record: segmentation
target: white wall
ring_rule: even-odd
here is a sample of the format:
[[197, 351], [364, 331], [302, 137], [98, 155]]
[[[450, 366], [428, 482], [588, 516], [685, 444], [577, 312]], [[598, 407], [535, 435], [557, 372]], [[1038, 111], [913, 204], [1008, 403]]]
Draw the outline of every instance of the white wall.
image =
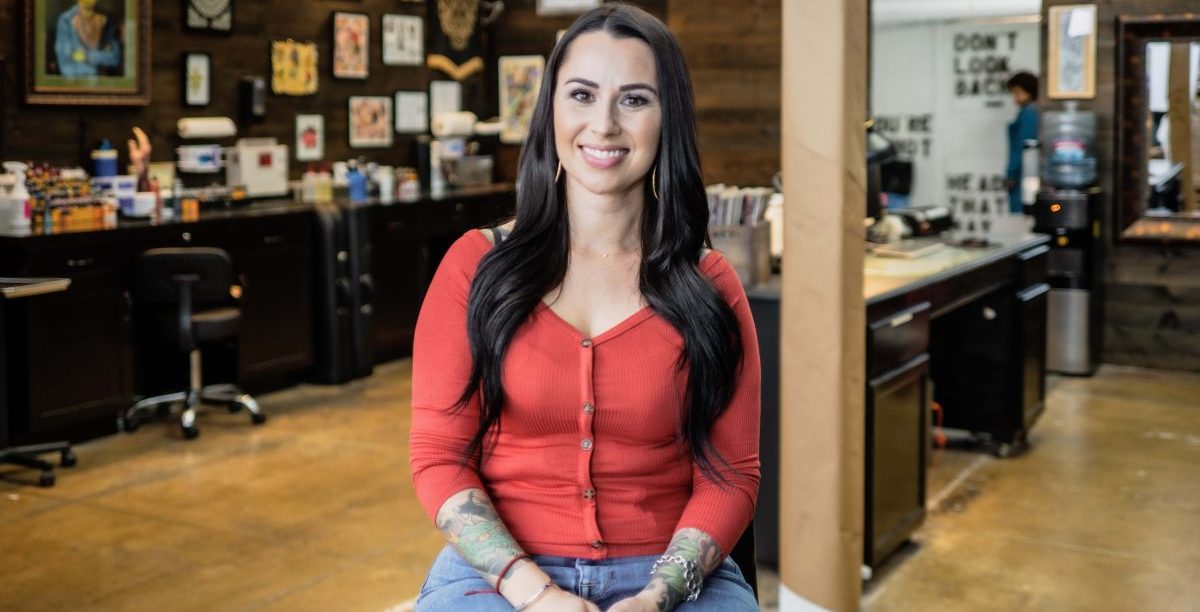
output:
[[983, 233], [994, 225], [997, 217], [1007, 216], [1007, 193], [1003, 185], [1007, 156], [1007, 125], [1017, 113], [1004, 84], [1010, 74], [1022, 70], [1037, 73], [1040, 44], [1040, 27], [1033, 19], [1019, 20], [921, 22], [890, 25], [875, 24], [872, 42], [871, 112], [882, 132], [897, 142], [914, 163], [913, 206], [951, 205], [963, 228]]

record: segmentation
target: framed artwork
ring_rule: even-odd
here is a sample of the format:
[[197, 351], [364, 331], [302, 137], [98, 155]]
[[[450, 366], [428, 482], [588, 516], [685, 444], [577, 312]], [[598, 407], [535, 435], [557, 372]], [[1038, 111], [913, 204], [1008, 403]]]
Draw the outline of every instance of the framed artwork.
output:
[[208, 31], [224, 33], [231, 33], [233, 28], [233, 0], [183, 0], [185, 24], [187, 29], [198, 31]]
[[103, 105], [146, 105], [150, 102], [151, 0], [105, 0], [94, 2], [71, 0], [24, 0], [24, 73], [26, 102], [32, 104]]
[[190, 52], [183, 55], [183, 101], [186, 106], [207, 106], [211, 101], [211, 58], [209, 54], [201, 52]]
[[277, 95], [302, 96], [315, 94], [318, 89], [318, 48], [314, 42], [299, 42], [289, 39], [285, 40], [273, 41], [271, 54], [272, 62], [272, 91]]
[[296, 160], [301, 161], [317, 161], [323, 159], [325, 135], [324, 116], [319, 114], [298, 114], [295, 121], [296, 137]]
[[392, 98], [387, 96], [350, 96], [349, 101], [349, 145], [354, 148], [389, 147], [393, 141]]
[[1096, 63], [1096, 28], [1097, 20], [1096, 5], [1092, 4], [1050, 6], [1048, 13], [1047, 94], [1050, 99], [1089, 99], [1095, 97]]
[[382, 17], [383, 63], [387, 65], [420, 65], [424, 63], [424, 42], [423, 19], [418, 16], [387, 14]]
[[368, 79], [369, 53], [369, 40], [370, 20], [368, 15], [360, 13], [342, 12], [335, 12], [333, 16], [333, 74], [334, 78], [353, 79]]
[[509, 144], [518, 144], [523, 143], [528, 133], [529, 125], [537, 99], [544, 69], [544, 59], [540, 56], [505, 56], [499, 58], [499, 85], [501, 120], [502, 127], [500, 141]]
[[424, 133], [428, 131], [428, 94], [423, 91], [396, 91], [395, 96], [395, 131], [401, 133]]

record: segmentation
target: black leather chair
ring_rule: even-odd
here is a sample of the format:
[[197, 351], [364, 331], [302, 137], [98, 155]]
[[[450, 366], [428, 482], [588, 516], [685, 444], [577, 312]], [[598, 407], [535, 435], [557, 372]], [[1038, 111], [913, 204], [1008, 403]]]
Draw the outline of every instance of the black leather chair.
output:
[[744, 577], [753, 590], [757, 599], [758, 596], [756, 546], [755, 529], [753, 519], [728, 556], [737, 564]]
[[154, 333], [190, 356], [190, 384], [187, 390], [142, 399], [117, 418], [120, 430], [131, 432], [137, 429], [146, 412], [166, 413], [173, 406], [182, 402], [185, 408], [180, 418], [184, 438], [193, 439], [200, 433], [195, 425], [196, 409], [200, 403], [217, 403], [226, 405], [232, 413], [247, 408], [253, 424], [262, 424], [266, 419], [254, 398], [231, 384], [202, 386], [200, 346], [235, 339], [239, 330], [240, 312], [234, 292], [234, 271], [231, 259], [226, 251], [216, 248], [191, 247], [150, 249], [142, 253], [137, 262], [133, 287], [138, 316], [145, 318], [138, 323], [152, 326]]

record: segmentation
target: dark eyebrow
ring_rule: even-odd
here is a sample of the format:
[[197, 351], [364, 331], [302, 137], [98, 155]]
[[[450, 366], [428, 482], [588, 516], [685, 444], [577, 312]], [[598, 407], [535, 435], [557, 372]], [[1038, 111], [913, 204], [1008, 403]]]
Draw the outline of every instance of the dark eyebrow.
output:
[[[620, 86], [618, 90], [623, 92], [638, 89], [645, 89], [657, 96], [658, 94], [656, 89], [645, 83], [638, 82]], [[582, 78], [574, 77], [567, 80], [564, 84], [568, 84], [573, 82], [581, 84], [587, 87], [598, 89], [599, 85], [596, 83]]]

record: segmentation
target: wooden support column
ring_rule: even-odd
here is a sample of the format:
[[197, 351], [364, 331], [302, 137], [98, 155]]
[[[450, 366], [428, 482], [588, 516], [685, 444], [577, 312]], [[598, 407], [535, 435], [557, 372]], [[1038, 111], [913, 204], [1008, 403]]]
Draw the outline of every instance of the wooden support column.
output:
[[867, 109], [868, 23], [867, 0], [828, 0], [796, 2], [783, 1], [782, 116], [782, 163], [785, 200], [785, 246], [783, 259], [781, 365], [781, 418], [780, 611], [824, 609], [849, 612], [859, 609], [863, 542], [865, 323], [863, 280], [865, 193], [865, 122]]

